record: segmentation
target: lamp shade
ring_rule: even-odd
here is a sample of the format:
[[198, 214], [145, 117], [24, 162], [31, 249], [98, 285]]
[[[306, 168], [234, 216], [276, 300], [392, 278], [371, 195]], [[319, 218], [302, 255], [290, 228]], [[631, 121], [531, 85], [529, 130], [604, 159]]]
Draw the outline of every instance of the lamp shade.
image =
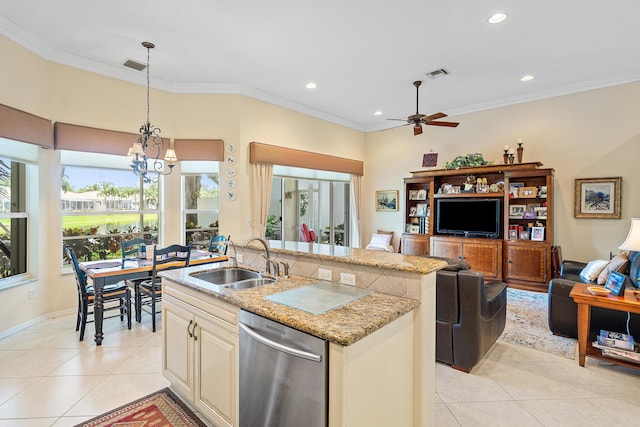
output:
[[622, 250], [633, 251], [640, 251], [640, 218], [631, 218], [631, 227], [629, 231], [628, 235], [624, 242], [618, 248]]

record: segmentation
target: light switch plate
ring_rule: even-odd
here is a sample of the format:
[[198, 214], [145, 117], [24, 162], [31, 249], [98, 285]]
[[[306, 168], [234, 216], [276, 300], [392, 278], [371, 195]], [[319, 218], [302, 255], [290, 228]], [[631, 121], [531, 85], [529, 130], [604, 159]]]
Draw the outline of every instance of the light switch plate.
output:
[[324, 280], [331, 281], [332, 279], [332, 271], [330, 270], [319, 268], [318, 271], [318, 278]]

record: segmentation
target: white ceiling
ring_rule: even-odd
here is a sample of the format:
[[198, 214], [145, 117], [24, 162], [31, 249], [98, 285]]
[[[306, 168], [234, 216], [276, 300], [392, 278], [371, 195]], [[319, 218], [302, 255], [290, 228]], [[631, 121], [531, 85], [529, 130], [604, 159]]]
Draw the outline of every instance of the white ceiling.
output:
[[[322, 0], [187, 0], [0, 0], [0, 33], [50, 61], [145, 85], [147, 75], [121, 66], [127, 58], [146, 63], [146, 50], [141, 45], [142, 40], [155, 43], [150, 62], [151, 87], [177, 93], [241, 93], [363, 131], [379, 130], [399, 125], [386, 118], [403, 118], [415, 112], [415, 80], [425, 80], [420, 90], [420, 113], [443, 111], [455, 121], [455, 115], [484, 109], [600, 87], [640, 80], [640, 0]], [[502, 24], [488, 25], [487, 18], [499, 10], [510, 14]], [[444, 67], [451, 75], [431, 80], [424, 73]], [[523, 84], [519, 77], [533, 73], [535, 80]], [[317, 84], [315, 91], [304, 88], [310, 80]]]

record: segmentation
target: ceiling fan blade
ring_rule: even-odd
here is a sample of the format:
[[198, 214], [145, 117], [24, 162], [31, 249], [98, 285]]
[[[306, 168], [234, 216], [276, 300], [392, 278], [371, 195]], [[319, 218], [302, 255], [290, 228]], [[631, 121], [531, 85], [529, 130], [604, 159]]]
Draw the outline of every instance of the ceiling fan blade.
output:
[[425, 124], [430, 125], [437, 126], [452, 127], [456, 127], [460, 124], [456, 122], [451, 122], [435, 121], [431, 121]]
[[441, 112], [439, 112], [428, 116], [424, 116], [422, 119], [424, 122], [428, 122], [434, 120], [442, 118], [447, 117], [447, 115]]
[[415, 126], [414, 124], [413, 130], [414, 136], [416, 136], [420, 134], [422, 134], [423, 130], [421, 125], [420, 124], [416, 124]]
[[388, 118], [385, 120], [398, 121], [402, 121], [406, 122], [408, 120], [406, 119], [398, 119], [392, 118]]

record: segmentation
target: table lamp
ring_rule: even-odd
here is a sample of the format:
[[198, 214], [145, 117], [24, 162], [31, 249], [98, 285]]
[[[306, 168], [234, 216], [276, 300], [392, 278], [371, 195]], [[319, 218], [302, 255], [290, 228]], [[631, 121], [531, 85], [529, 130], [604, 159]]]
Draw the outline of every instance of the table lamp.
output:
[[[631, 218], [631, 226], [628, 235], [623, 243], [619, 247], [619, 249], [629, 251], [640, 251], [640, 218]], [[636, 277], [633, 285], [637, 287], [640, 282], [640, 277]]]

